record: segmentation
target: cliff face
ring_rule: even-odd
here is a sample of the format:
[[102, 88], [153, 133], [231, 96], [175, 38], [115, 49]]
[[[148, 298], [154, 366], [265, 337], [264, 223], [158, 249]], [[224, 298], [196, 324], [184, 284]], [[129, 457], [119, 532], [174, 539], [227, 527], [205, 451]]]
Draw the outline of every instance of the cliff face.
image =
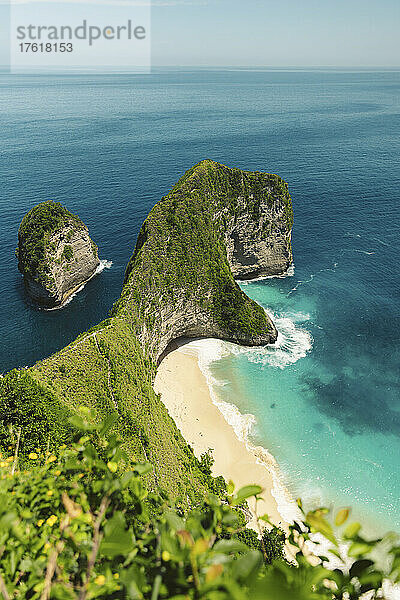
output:
[[239, 210], [238, 216], [227, 221], [226, 230], [224, 235], [228, 261], [235, 279], [250, 279], [263, 276], [284, 274], [293, 262], [291, 243], [291, 229], [292, 223], [288, 214], [287, 197], [284, 201], [280, 195], [281, 191], [270, 185], [268, 195], [262, 195], [256, 213], [249, 213], [247, 201], [252, 199], [242, 198], [238, 200]]
[[246, 172], [228, 168], [212, 161], [202, 161], [186, 173], [168, 195], [153, 208], [142, 227], [133, 256], [127, 268], [123, 293], [114, 310], [114, 315], [122, 316], [132, 322], [143, 347], [155, 361], [159, 361], [172, 342], [180, 337], [214, 337], [246, 345], [263, 345], [276, 341], [277, 335], [276, 328], [264, 310], [241, 291], [234, 278], [242, 279], [284, 273], [292, 262], [291, 235], [293, 216], [290, 196], [285, 182], [276, 175]]
[[93, 276], [99, 263], [97, 248], [89, 236], [88, 229], [80, 219], [68, 211], [58, 203], [48, 201], [35, 206], [24, 218], [19, 229], [17, 254], [18, 258], [18, 267], [23, 275], [27, 291], [34, 301], [46, 307], [54, 307], [60, 305], [84, 283]]

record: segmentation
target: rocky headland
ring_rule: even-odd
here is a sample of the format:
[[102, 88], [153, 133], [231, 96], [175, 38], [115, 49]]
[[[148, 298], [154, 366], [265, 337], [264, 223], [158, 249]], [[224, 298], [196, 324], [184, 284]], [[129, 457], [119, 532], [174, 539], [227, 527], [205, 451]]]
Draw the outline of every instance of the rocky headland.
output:
[[93, 276], [100, 263], [98, 255], [97, 247], [90, 237], [86, 225], [75, 215], [71, 213], [59, 203], [46, 201], [37, 205], [26, 214], [21, 223], [18, 234], [18, 246], [16, 253], [18, 260], [18, 268], [23, 275], [27, 292], [35, 302], [45, 307], [50, 308], [62, 305], [76, 290]]
[[291, 232], [293, 221], [292, 206], [287, 184], [277, 175], [233, 169], [210, 160], [204, 160], [188, 171], [173, 188], [152, 210], [142, 226], [133, 256], [127, 268], [123, 293], [113, 313], [133, 321], [142, 345], [156, 362], [160, 361], [174, 341], [180, 338], [214, 337], [245, 345], [263, 345], [274, 342], [277, 337], [276, 328], [264, 310], [241, 290], [235, 279], [249, 279], [262, 276], [283, 274], [292, 263]]

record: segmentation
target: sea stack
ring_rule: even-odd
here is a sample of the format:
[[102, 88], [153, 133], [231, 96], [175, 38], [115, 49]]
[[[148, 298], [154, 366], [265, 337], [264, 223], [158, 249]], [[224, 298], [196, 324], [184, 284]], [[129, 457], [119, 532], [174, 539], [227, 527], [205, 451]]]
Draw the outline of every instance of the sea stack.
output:
[[27, 292], [34, 301], [43, 306], [49, 308], [60, 306], [83, 284], [91, 278], [100, 264], [97, 247], [90, 237], [88, 229], [78, 216], [72, 214], [58, 202], [45, 201], [32, 208], [24, 217], [21, 223], [18, 234], [18, 246], [16, 252], [19, 270], [23, 274]]

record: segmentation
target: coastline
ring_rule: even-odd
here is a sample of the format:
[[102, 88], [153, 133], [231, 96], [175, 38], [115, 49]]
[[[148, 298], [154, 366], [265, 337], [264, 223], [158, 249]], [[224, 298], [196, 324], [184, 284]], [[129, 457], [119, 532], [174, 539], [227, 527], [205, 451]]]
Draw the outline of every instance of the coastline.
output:
[[[211, 378], [207, 372], [207, 367], [210, 361], [206, 356], [205, 344], [213, 344], [213, 340], [203, 340], [201, 345], [197, 342], [190, 342], [173, 351], [164, 358], [158, 369], [154, 385], [155, 391], [161, 394], [161, 399], [187, 442], [192, 448], [197, 457], [211, 449], [214, 460], [212, 471], [214, 476], [222, 475], [227, 483], [231, 479], [235, 484], [236, 490], [246, 485], [257, 484], [263, 488], [262, 496], [263, 500], [257, 503], [257, 514], [261, 516], [267, 514], [275, 525], [285, 528], [288, 523], [299, 517], [297, 505], [284, 485], [278, 464], [265, 448], [253, 446], [248, 439], [249, 430], [254, 420], [251, 415], [242, 416], [235, 407], [218, 400], [213, 389]], [[253, 517], [248, 525], [257, 531], [257, 526], [255, 518], [255, 502], [252, 498], [248, 504]]]

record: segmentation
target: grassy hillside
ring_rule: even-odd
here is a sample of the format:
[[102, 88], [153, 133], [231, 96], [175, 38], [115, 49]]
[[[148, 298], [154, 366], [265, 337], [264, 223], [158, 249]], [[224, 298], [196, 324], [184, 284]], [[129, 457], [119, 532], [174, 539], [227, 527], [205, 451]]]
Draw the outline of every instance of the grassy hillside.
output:
[[204, 474], [192, 451], [187, 445], [164, 406], [151, 387], [155, 367], [144, 354], [129, 324], [117, 318], [107, 320], [81, 336], [71, 344], [56, 354], [38, 363], [32, 368], [10, 373], [0, 380], [0, 393], [2, 401], [0, 406], [1, 432], [0, 441], [4, 451], [16, 436], [21, 426], [20, 456], [24, 457], [37, 448], [56, 450], [62, 444], [71, 442], [75, 432], [66, 419], [79, 412], [81, 406], [89, 408], [93, 411], [92, 420], [97, 423], [115, 411], [119, 417], [111, 431], [124, 441], [122, 445], [128, 456], [127, 469], [129, 461], [150, 461], [154, 466], [154, 471], [148, 477], [148, 483], [152, 489], [158, 487], [176, 498], [181, 497], [194, 503], [209, 489], [210, 478]]

